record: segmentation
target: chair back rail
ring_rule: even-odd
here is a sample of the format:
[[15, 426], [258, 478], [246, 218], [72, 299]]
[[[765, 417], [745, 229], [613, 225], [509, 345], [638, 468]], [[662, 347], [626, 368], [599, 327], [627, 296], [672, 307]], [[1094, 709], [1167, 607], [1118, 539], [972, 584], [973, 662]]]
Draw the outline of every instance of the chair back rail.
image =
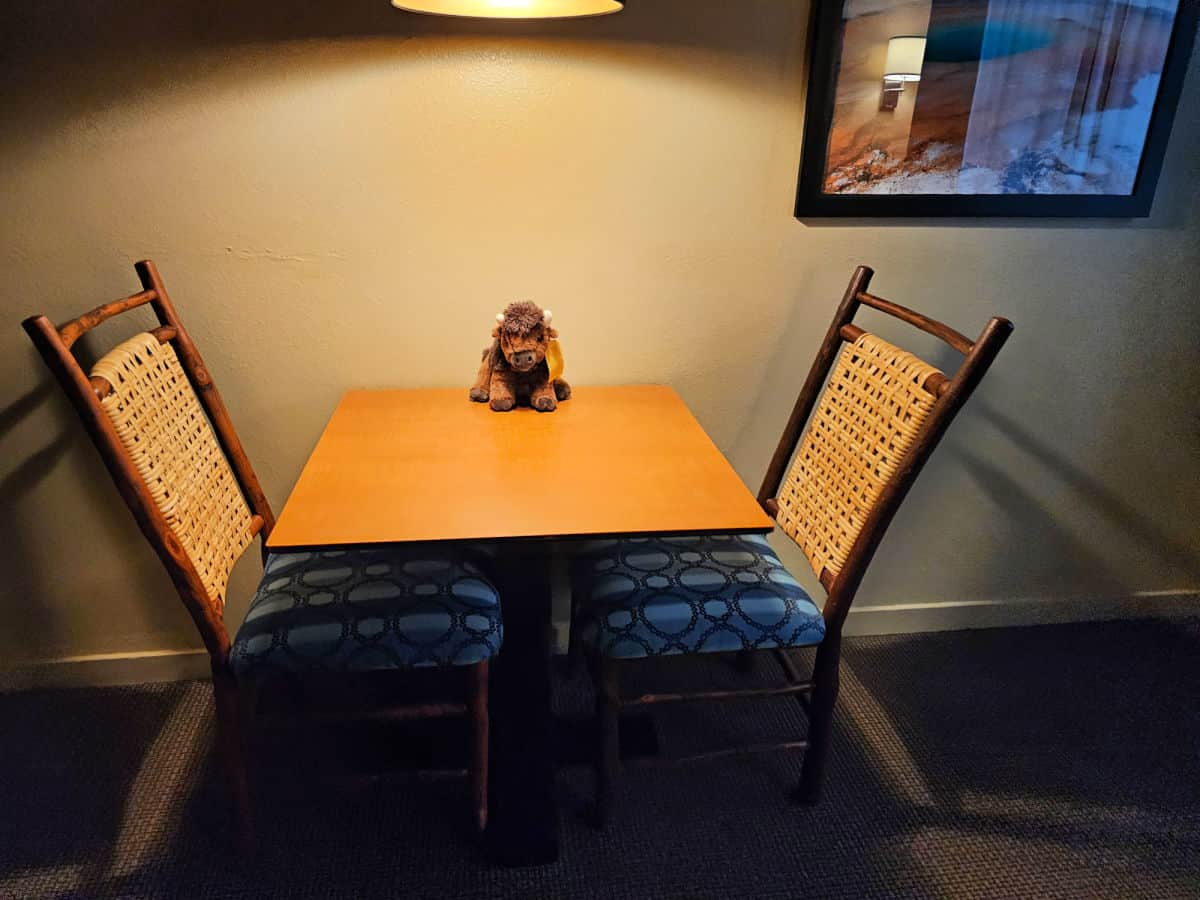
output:
[[[839, 631], [870, 561], [899, 506], [955, 416], [982, 379], [1014, 327], [1008, 320], [994, 316], [974, 342], [939, 321], [866, 292], [874, 271], [862, 265], [855, 272], [813, 364], [767, 470], [757, 499], [804, 551], [828, 595], [823, 613], [829, 627]], [[942, 340], [965, 357], [951, 378], [852, 323], [861, 304], [882, 311]], [[837, 417], [849, 431], [857, 432], [851, 442], [844, 441], [829, 425]], [[874, 451], [883, 465], [869, 465], [853, 456]], [[788, 495], [777, 497], [787, 475]], [[821, 498], [833, 501], [819, 513]], [[839, 464], [830, 464], [827, 457], [837, 457]]]
[[899, 319], [947, 343], [961, 354], [968, 355], [974, 343], [951, 327], [891, 301], [867, 293], [864, 289], [857, 294], [857, 301]]
[[[129, 297], [103, 305], [57, 327], [44, 315], [31, 316], [22, 325], [76, 409], [117, 487], [147, 540], [161, 559], [217, 666], [225, 664], [230, 642], [223, 618], [223, 579], [212, 575], [212, 558], [197, 565], [197, 546], [213, 535], [195, 535], [173, 529], [174, 506], [164, 502], [162, 486], [147, 481], [147, 459], [136, 459], [122, 438], [121, 428], [112, 415], [114, 380], [121, 381], [110, 355], [101, 361], [103, 374], [86, 375], [70, 348], [84, 334], [109, 318], [150, 303], [161, 325], [148, 333], [165, 351], [155, 363], [171, 364], [173, 374], [181, 371], [192, 390], [184, 392], [203, 410], [206, 426], [193, 421], [195, 434], [207, 433], [218, 444], [221, 458], [209, 464], [225, 467], [250, 518], [239, 517], [237, 526], [246, 529], [232, 540], [238, 557], [255, 534], [262, 536], [265, 556], [265, 542], [275, 518], [203, 361], [177, 315], [154, 264], [147, 260], [135, 265], [145, 290]], [[208, 556], [218, 558], [231, 547], [220, 547]], [[195, 404], [190, 409], [193, 420], [197, 414]]]
[[84, 334], [113, 316], [132, 310], [148, 303], [153, 303], [159, 299], [156, 292], [149, 288], [122, 299], [104, 304], [66, 323], [57, 330], [65, 346], [69, 349]]

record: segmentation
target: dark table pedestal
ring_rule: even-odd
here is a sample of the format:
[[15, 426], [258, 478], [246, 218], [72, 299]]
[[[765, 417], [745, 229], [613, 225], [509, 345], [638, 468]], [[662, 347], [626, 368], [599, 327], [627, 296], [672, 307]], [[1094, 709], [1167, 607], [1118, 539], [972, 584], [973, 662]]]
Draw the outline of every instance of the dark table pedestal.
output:
[[493, 664], [491, 686], [491, 785], [489, 822], [485, 842], [489, 856], [498, 864], [516, 866], [552, 863], [558, 859], [558, 826], [554, 776], [555, 761], [550, 685], [551, 631], [550, 543], [506, 546], [497, 566], [504, 622], [504, 642], [501, 652]]

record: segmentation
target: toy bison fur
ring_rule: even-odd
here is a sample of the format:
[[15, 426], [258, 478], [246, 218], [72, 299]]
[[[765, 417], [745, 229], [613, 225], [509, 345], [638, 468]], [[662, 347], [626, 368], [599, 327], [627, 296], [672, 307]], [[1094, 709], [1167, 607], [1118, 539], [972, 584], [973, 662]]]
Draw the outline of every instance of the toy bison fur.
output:
[[529, 301], [512, 302], [497, 318], [497, 323], [492, 333], [493, 343], [483, 351], [481, 365], [469, 395], [472, 401], [489, 403], [493, 411], [508, 411], [521, 403], [541, 412], [552, 412], [560, 401], [568, 400], [572, 391], [561, 377], [562, 359], [557, 340], [557, 331], [551, 326], [552, 314]]

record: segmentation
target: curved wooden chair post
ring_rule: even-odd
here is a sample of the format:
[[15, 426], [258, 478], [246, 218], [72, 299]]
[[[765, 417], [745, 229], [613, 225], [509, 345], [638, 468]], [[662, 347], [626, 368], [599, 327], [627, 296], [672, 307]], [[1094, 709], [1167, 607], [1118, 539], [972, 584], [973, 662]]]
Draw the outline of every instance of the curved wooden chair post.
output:
[[488, 778], [489, 762], [490, 723], [488, 702], [490, 669], [489, 662], [485, 660], [468, 668], [469, 678], [468, 692], [472, 730], [471, 788], [475, 826], [481, 835], [486, 830], [489, 816]]
[[611, 818], [613, 801], [620, 770], [620, 753], [619, 724], [621, 703], [618, 666], [615, 660], [598, 653], [596, 661], [597, 690], [596, 697], [600, 734], [597, 764], [597, 796], [596, 815], [599, 826], [604, 827]]

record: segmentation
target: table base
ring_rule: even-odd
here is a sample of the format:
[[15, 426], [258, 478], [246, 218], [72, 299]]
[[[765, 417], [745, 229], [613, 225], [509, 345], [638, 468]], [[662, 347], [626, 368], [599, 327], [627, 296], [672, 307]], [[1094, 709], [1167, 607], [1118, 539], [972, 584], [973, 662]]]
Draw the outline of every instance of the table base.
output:
[[491, 769], [488, 829], [484, 840], [490, 858], [498, 864], [512, 866], [547, 864], [558, 859], [558, 825], [554, 783], [554, 750], [552, 736], [550, 663], [551, 653], [551, 590], [549, 576], [549, 546], [509, 546], [498, 560], [495, 574], [502, 599], [505, 630], [503, 649], [493, 663], [490, 696], [491, 728]]

